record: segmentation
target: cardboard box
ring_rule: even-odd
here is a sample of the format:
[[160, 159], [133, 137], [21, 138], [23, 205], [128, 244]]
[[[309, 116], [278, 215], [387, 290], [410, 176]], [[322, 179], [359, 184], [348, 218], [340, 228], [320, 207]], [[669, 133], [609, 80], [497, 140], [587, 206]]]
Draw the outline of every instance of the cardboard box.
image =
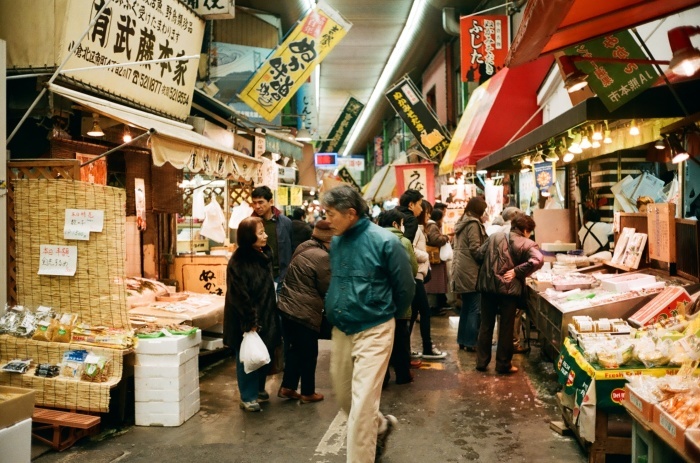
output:
[[657, 406], [654, 406], [653, 411], [653, 415], [652, 430], [660, 436], [664, 437], [672, 443], [672, 447], [676, 448], [681, 452], [683, 452], [685, 448], [685, 433], [686, 429], [669, 414]]
[[0, 386], [0, 429], [6, 428], [26, 419], [31, 419], [35, 401], [35, 391], [31, 389], [27, 389], [7, 386]]
[[135, 354], [177, 354], [186, 350], [191, 347], [201, 344], [201, 329], [196, 332], [188, 336], [180, 335], [175, 335], [167, 337], [140, 339], [135, 349]]
[[638, 395], [634, 389], [627, 384], [625, 387], [625, 393], [626, 391], [624, 402], [638, 417], [650, 423], [653, 419], [653, 412], [655, 405], [647, 401]]
[[179, 366], [198, 356], [200, 347], [198, 346], [194, 346], [176, 354], [136, 354], [135, 359], [135, 365], [144, 366]]
[[0, 463], [30, 463], [31, 459], [31, 440], [32, 420], [31, 417], [0, 430]]

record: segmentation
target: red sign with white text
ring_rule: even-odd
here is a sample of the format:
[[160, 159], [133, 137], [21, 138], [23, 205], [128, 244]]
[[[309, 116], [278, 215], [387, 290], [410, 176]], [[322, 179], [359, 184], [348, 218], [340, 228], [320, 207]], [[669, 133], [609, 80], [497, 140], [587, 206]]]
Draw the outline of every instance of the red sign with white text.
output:
[[460, 18], [461, 65], [462, 81], [483, 83], [504, 67], [505, 60], [509, 50], [510, 40], [510, 34], [509, 19], [507, 15], [489, 15], [487, 16], [472, 16]]

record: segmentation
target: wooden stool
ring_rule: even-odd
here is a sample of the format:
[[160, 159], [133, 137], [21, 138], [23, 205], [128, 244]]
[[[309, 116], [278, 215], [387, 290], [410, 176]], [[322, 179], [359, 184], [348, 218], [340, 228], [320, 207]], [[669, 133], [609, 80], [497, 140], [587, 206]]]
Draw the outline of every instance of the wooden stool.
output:
[[[101, 417], [72, 412], [40, 408], [35, 407], [32, 418], [34, 424], [41, 424], [38, 426], [34, 426], [32, 430], [32, 435], [39, 440], [51, 446], [54, 450], [61, 451], [70, 447], [81, 438], [96, 433], [101, 419]], [[47, 439], [36, 432], [40, 431], [45, 431], [52, 430], [52, 439]]]

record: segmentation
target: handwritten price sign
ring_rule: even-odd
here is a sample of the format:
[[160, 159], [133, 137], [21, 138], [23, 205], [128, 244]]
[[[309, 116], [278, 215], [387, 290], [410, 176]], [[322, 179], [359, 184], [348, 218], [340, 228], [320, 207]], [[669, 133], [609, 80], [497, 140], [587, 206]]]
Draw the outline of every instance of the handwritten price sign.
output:
[[77, 268], [77, 246], [52, 245], [46, 244], [40, 244], [40, 264], [38, 274], [43, 275], [74, 276]]
[[104, 211], [100, 210], [89, 210], [65, 209], [64, 239], [69, 240], [89, 240], [89, 236], [90, 232], [102, 232], [104, 224]]

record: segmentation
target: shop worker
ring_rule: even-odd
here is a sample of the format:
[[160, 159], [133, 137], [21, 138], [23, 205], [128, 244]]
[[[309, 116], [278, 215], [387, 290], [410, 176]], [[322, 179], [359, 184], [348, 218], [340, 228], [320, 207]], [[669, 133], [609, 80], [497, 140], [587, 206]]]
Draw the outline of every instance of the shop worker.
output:
[[332, 326], [331, 376], [335, 395], [341, 408], [348, 413], [347, 430], [347, 463], [371, 463], [380, 459], [389, 435], [398, 422], [391, 414], [384, 416], [379, 410], [382, 385], [393, 344], [396, 312], [410, 306], [414, 292], [414, 277], [407, 253], [395, 235], [370, 221], [367, 205], [359, 193], [349, 186], [340, 186], [325, 192], [322, 202], [334, 234], [330, 258], [331, 280], [325, 302], [327, 316]]
[[400, 197], [398, 210], [404, 214], [404, 235], [410, 242], [414, 241], [418, 227], [418, 222], [417, 217], [421, 214], [422, 208], [423, 195], [419, 191], [412, 189], [407, 189]]
[[290, 219], [283, 214], [274, 205], [273, 194], [268, 186], [259, 186], [252, 191], [253, 215], [263, 219], [264, 228], [268, 238], [267, 245], [272, 249], [272, 258], [273, 274], [275, 283], [279, 283], [283, 278], [285, 274], [292, 257], [292, 223]]
[[588, 256], [604, 251], [609, 251], [609, 246], [610, 236], [613, 232], [612, 224], [602, 222], [599, 211], [593, 209], [588, 209], [584, 214], [584, 223], [578, 234], [584, 254]]

